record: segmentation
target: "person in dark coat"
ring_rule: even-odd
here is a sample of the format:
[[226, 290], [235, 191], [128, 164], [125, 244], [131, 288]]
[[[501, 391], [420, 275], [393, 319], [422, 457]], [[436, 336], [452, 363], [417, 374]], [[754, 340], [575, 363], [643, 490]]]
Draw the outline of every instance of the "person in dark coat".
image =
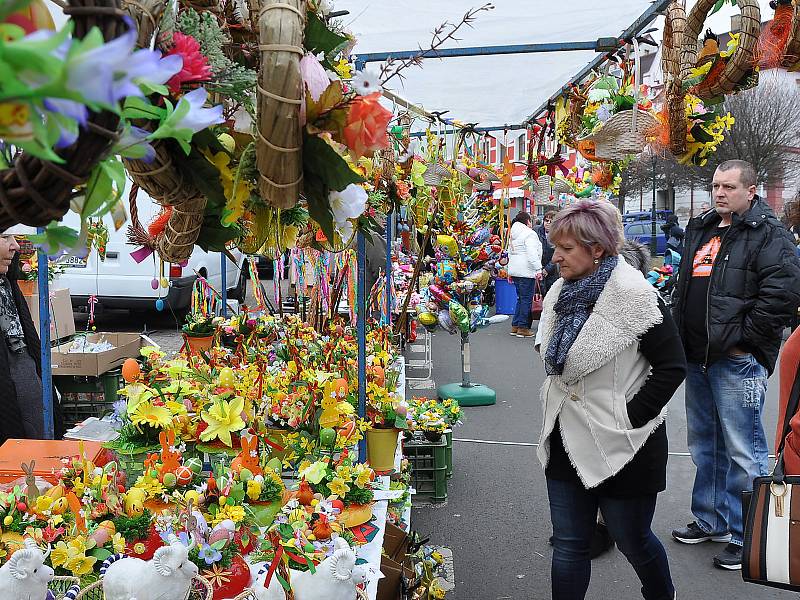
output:
[[671, 214], [667, 216], [665, 224], [661, 226], [661, 228], [667, 239], [666, 246], [676, 252], [682, 253], [683, 243], [685, 235], [684, 230], [679, 226], [677, 215]]
[[548, 290], [559, 277], [558, 266], [552, 263], [552, 259], [554, 251], [554, 247], [550, 242], [548, 236], [551, 223], [556, 214], [556, 211], [546, 211], [542, 218], [542, 224], [535, 228], [540, 240], [542, 248], [542, 264], [543, 278], [540, 280], [543, 287], [543, 293], [546, 294]]
[[752, 489], [752, 479], [769, 473], [769, 449], [762, 422], [768, 376], [774, 371], [784, 328], [800, 302], [800, 266], [791, 234], [756, 193], [756, 172], [746, 161], [732, 160], [721, 163], [714, 174], [712, 187], [716, 208], [692, 219], [687, 226], [685, 245], [673, 297], [673, 311], [688, 360], [685, 396], [688, 447], [697, 470], [693, 489], [691, 510], [696, 520], [672, 532], [675, 539], [688, 545], [709, 541], [729, 544], [714, 559], [715, 566], [729, 570], [741, 570], [743, 535], [741, 491]]
[[10, 438], [41, 439], [45, 437], [40, 348], [40, 339], [34, 326], [30, 311], [17, 282], [21, 270], [19, 266], [19, 245], [14, 235], [15, 227], [0, 235], [0, 332], [0, 412], [0, 443]]

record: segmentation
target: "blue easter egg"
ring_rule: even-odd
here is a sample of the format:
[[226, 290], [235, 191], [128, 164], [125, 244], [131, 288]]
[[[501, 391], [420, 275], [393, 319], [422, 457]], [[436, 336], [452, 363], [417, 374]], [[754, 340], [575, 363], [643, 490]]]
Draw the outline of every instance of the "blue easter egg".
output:
[[160, 298], [156, 300], [155, 305], [157, 311], [163, 311], [164, 309], [164, 303], [163, 299]]

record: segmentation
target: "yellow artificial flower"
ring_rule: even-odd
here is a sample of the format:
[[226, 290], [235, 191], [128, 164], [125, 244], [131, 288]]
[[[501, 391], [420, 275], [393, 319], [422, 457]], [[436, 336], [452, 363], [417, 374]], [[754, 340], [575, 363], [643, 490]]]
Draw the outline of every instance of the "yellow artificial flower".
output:
[[342, 465], [336, 468], [336, 472], [337, 476], [345, 480], [349, 481], [352, 477], [352, 468], [347, 465]]
[[149, 425], [155, 428], [166, 429], [172, 424], [172, 415], [168, 408], [161, 406], [155, 406], [149, 401], [143, 401], [137, 404], [133, 412], [129, 412], [129, 417], [132, 423], [136, 425]]
[[151, 399], [155, 395], [151, 389], [141, 382], [128, 385], [118, 392], [119, 394], [127, 397], [127, 410], [129, 413], [133, 411], [140, 402]]
[[165, 353], [158, 348], [154, 346], [145, 346], [140, 349], [140, 355], [150, 360], [154, 360], [165, 356]]
[[372, 477], [372, 470], [366, 467], [357, 471], [357, 476], [355, 480], [356, 487], [363, 489], [371, 481]]
[[319, 484], [324, 478], [327, 472], [327, 464], [323, 461], [317, 461], [298, 471], [301, 479], [305, 479], [312, 484]]
[[114, 552], [120, 554], [124, 552], [126, 545], [126, 540], [121, 534], [117, 532], [112, 538], [112, 545]]
[[191, 369], [187, 360], [181, 359], [174, 359], [168, 363], [166, 367], [166, 371], [170, 378], [170, 379], [175, 380], [183, 378], [191, 374]]
[[245, 424], [241, 417], [244, 407], [244, 399], [238, 395], [232, 401], [227, 401], [218, 399], [214, 404], [209, 411], [203, 411], [201, 415], [203, 419], [209, 426], [202, 432], [200, 437], [201, 441], [207, 442], [215, 439], [219, 439], [228, 446], [232, 446], [231, 434], [244, 428]]
[[339, 498], [343, 498], [351, 489], [344, 480], [339, 477], [335, 477], [328, 485], [328, 487], [331, 493], [339, 497]]
[[245, 511], [243, 507], [239, 505], [226, 504], [220, 508], [218, 512], [212, 517], [212, 526], [215, 526], [227, 519], [231, 520], [235, 523], [241, 522], [245, 516]]
[[340, 78], [347, 80], [352, 79], [352, 68], [349, 62], [344, 57], [332, 65], [334, 70]]
[[51, 554], [51, 561], [54, 567], [62, 567], [70, 571], [76, 576], [82, 576], [87, 574], [92, 571], [97, 558], [93, 556], [86, 556], [86, 552], [94, 548], [95, 544], [94, 540], [88, 539], [84, 536], [78, 536], [66, 542], [62, 541], [58, 542]]

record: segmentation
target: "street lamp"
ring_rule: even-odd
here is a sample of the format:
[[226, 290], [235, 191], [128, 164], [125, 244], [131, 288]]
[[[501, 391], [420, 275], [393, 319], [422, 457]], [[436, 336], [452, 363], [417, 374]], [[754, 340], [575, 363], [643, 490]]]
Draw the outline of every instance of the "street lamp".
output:
[[652, 167], [652, 195], [651, 218], [651, 229], [650, 248], [651, 256], [655, 257], [657, 252], [657, 246], [656, 211], [656, 169], [658, 156], [652, 147], [649, 150]]

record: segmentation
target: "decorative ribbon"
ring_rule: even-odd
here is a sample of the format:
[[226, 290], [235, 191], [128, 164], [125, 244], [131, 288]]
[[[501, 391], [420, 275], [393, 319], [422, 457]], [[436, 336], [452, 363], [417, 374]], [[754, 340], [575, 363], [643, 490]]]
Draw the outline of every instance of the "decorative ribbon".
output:
[[130, 256], [134, 259], [137, 264], [143, 262], [147, 258], [152, 255], [153, 249], [144, 246], [130, 253]]
[[88, 324], [90, 325], [94, 324], [95, 316], [95, 307], [98, 302], [97, 295], [91, 294], [88, 298], [89, 313]]

